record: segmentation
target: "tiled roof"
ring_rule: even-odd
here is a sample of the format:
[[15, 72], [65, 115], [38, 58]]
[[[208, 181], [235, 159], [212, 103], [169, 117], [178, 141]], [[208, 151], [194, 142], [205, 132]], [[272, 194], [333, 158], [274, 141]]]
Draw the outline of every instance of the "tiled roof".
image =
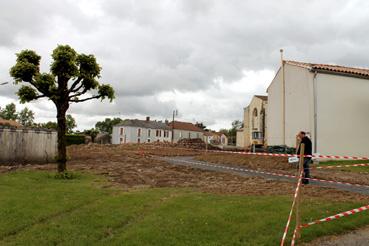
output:
[[11, 120], [7, 120], [0, 118], [0, 125], [13, 127], [17, 128], [21, 128], [22, 126], [22, 125], [15, 121]]
[[170, 130], [171, 128], [168, 127], [168, 125], [160, 121], [152, 121], [133, 119], [128, 119], [124, 120], [120, 123], [114, 126], [128, 126], [145, 128], [156, 129]]
[[348, 74], [354, 76], [365, 77], [369, 77], [369, 69], [363, 68], [358, 68], [341, 66], [337, 65], [325, 64], [321, 64], [309, 63], [294, 61], [286, 60], [285, 63], [306, 68], [315, 71], [323, 71], [335, 73]]
[[[185, 122], [174, 121], [174, 129], [185, 130], [190, 131], [203, 132], [203, 129], [200, 128], [191, 123]], [[170, 129], [171, 128], [173, 124], [171, 121], [169, 124]]]
[[264, 101], [267, 101], [268, 100], [268, 96], [260, 95], [253, 95], [256, 97]]

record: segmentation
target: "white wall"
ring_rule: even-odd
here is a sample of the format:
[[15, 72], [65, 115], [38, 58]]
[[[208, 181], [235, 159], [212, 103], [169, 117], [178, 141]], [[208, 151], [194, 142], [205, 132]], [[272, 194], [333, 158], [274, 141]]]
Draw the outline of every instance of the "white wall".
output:
[[267, 138], [268, 145], [279, 145], [283, 144], [283, 139], [282, 135], [283, 131], [282, 124], [283, 123], [282, 116], [282, 73], [281, 68], [277, 73], [275, 77], [272, 81], [267, 90], [268, 94], [267, 120], [266, 124], [268, 129], [268, 133]]
[[[288, 146], [295, 147], [296, 143], [296, 134], [301, 130], [309, 132], [314, 136], [314, 108], [313, 85], [313, 80], [314, 74], [309, 71], [308, 69], [296, 66], [285, 64], [285, 103], [286, 107], [285, 112], [285, 144]], [[283, 94], [282, 79], [282, 70], [280, 69], [268, 89], [267, 125], [267, 139], [268, 145], [281, 145], [284, 143], [283, 134], [283, 106], [282, 98]]]
[[193, 138], [198, 138], [203, 139], [203, 134], [202, 132], [190, 131], [186, 130], [174, 129], [174, 141], [175, 143], [179, 141], [178, 140], [186, 138], [195, 139]]
[[317, 135], [317, 141], [318, 152], [323, 154], [344, 155], [350, 155], [369, 156], [369, 80], [350, 77], [325, 74], [318, 74], [317, 80], [317, 118], [318, 122]]

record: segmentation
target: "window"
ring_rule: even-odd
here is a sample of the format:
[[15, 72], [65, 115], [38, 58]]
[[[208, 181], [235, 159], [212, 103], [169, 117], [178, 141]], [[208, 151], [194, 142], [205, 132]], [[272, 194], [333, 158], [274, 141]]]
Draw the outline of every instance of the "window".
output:
[[148, 129], [148, 137], [151, 137], [151, 129]]
[[141, 135], [141, 129], [139, 128], [137, 134], [139, 138]]
[[140, 138], [138, 138], [137, 141], [137, 143], [140, 143]]
[[252, 139], [263, 139], [263, 135], [262, 132], [252, 132]]
[[151, 140], [149, 139], [147, 141], [149, 144]]
[[124, 128], [120, 128], [120, 135], [123, 135], [124, 133]]
[[252, 127], [253, 129], [257, 129], [257, 125], [256, 125], [258, 114], [258, 112], [256, 108], [254, 108], [252, 115]]
[[123, 141], [123, 138], [120, 138], [120, 143], [124, 142]]
[[168, 138], [169, 136], [169, 131], [164, 131], [164, 138]]
[[191, 139], [191, 133], [189, 131], [188, 136], [188, 138]]
[[162, 133], [161, 129], [160, 131], [159, 129], [159, 137], [161, 137]]
[[156, 137], [159, 137], [159, 130], [156, 130]]

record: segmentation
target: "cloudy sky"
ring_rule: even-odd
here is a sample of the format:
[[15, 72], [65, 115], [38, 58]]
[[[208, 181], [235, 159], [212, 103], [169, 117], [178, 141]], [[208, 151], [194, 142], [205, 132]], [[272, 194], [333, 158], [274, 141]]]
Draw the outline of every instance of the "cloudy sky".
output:
[[[103, 69], [101, 82], [112, 84], [116, 92], [116, 100], [112, 103], [98, 101], [75, 104], [70, 109], [70, 113], [76, 118], [79, 129], [93, 127], [96, 122], [107, 117], [142, 118], [149, 116], [155, 119], [169, 119], [174, 108], [179, 110], [179, 119], [194, 122], [199, 121], [214, 129], [229, 127], [233, 120], [242, 118], [242, 110], [253, 94], [264, 94], [279, 65], [279, 48], [285, 49], [285, 59], [322, 63], [331, 63], [351, 66], [368, 67], [369, 47], [369, 1], [347, 1], [282, 0], [278, 1], [224, 0], [82, 0], [27, 0], [0, 1], [0, 82], [9, 81], [9, 69], [15, 62], [15, 54], [23, 49], [32, 49], [42, 56], [42, 71], [49, 71], [50, 53], [59, 44], [69, 44], [80, 53], [94, 54]], [[36, 121], [43, 122], [55, 119], [55, 106], [49, 101], [43, 100], [22, 105], [18, 104], [18, 110], [26, 106], [36, 112]], [[14, 84], [0, 85], [0, 106], [17, 101], [15, 94], [17, 88]]]

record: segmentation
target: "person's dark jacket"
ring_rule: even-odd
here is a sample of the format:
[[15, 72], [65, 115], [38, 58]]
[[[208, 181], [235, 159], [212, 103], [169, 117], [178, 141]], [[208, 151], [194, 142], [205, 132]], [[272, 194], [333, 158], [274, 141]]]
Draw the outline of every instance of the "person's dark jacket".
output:
[[306, 136], [304, 137], [303, 137], [301, 141], [298, 149], [297, 154], [300, 155], [300, 148], [302, 143], [305, 144], [304, 155], [312, 155], [312, 143], [310, 139]]

